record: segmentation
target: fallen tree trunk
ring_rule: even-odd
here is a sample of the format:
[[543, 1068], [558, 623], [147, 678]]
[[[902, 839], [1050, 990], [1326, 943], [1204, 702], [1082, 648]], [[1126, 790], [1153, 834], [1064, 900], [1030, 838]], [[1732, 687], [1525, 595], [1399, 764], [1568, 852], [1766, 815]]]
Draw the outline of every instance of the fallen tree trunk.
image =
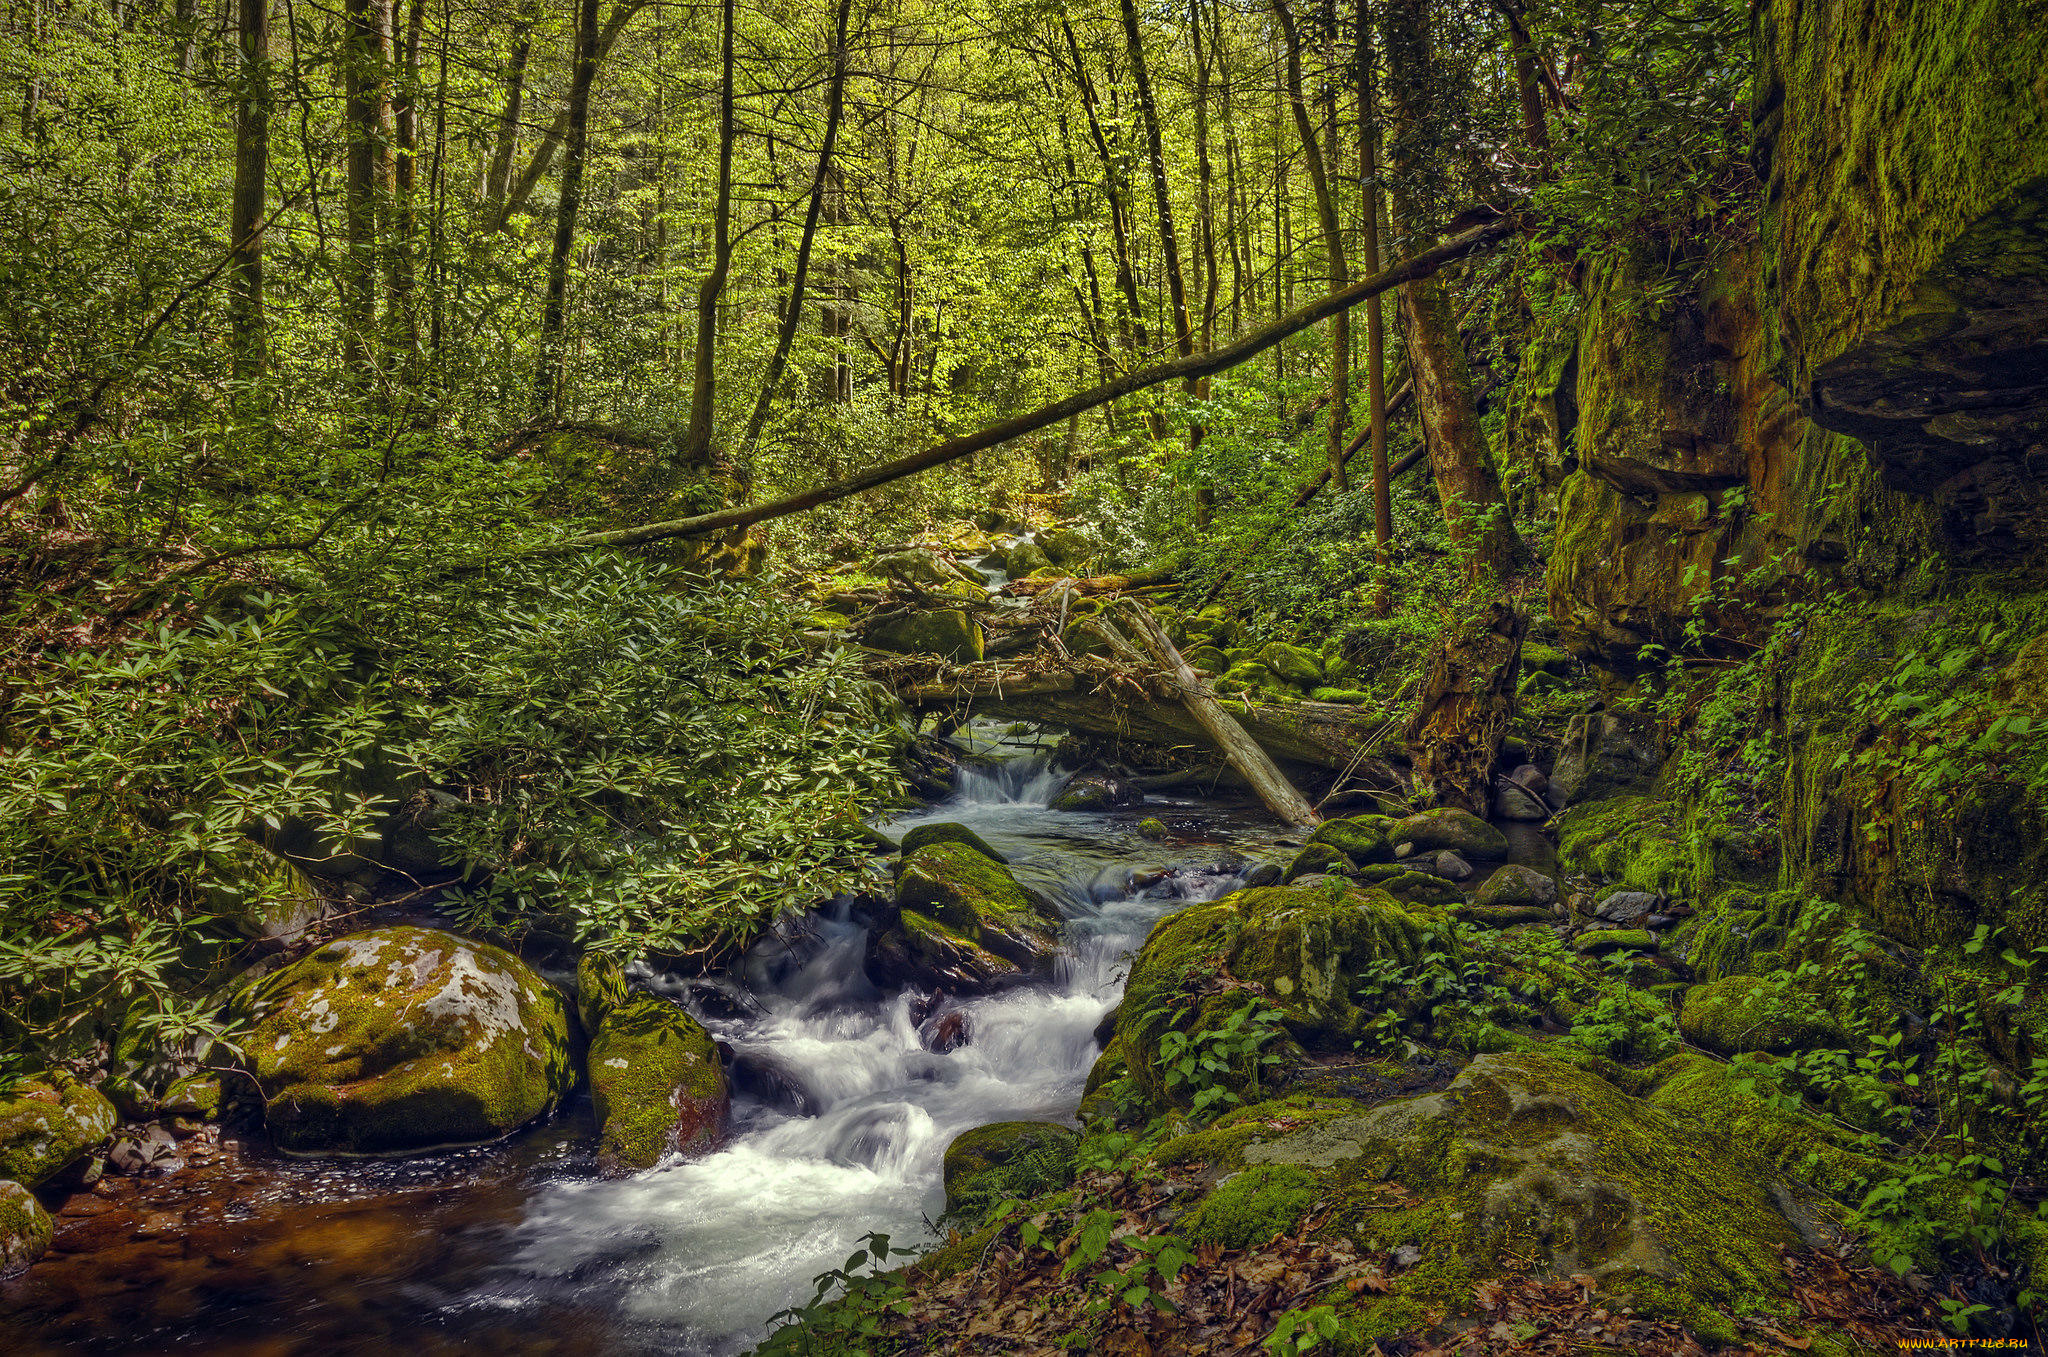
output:
[[1175, 683], [1184, 704], [1233, 769], [1243, 776], [1268, 809], [1284, 821], [1294, 825], [1315, 826], [1322, 819], [1266, 753], [1224, 709], [1204, 679], [1183, 658], [1159, 624], [1142, 606], [1133, 604], [1123, 609], [1123, 616], [1138, 641]]
[[1086, 577], [1069, 577], [1027, 578], [1010, 581], [1002, 589], [1005, 594], [1027, 596], [1065, 587], [1080, 595], [1089, 596], [1130, 592], [1167, 586], [1173, 582], [1177, 572], [1171, 569], [1151, 570]]
[[902, 478], [987, 450], [1152, 386], [1203, 377], [1231, 369], [1268, 350], [1294, 334], [1402, 284], [1432, 276], [1444, 266], [1508, 235], [1510, 223], [1503, 217], [1469, 230], [1371, 277], [1327, 295], [1230, 344], [1128, 373], [1094, 388], [881, 465], [847, 479], [764, 504], [736, 507], [691, 517], [584, 534], [510, 553], [510, 559], [538, 559], [590, 550], [632, 546], [676, 538], [706, 536], [777, 518], [857, 495]]

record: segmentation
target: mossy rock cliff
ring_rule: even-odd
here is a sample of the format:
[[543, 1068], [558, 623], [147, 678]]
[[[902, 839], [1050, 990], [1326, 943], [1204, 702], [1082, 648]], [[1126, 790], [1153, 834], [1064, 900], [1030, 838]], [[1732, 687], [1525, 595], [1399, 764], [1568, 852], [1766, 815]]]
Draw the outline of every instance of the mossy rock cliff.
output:
[[730, 1112], [730, 1088], [715, 1042], [701, 1026], [677, 1006], [653, 995], [642, 995], [610, 1008], [593, 1035], [587, 1060], [593, 1099], [600, 1126], [599, 1161], [604, 1173], [616, 1175], [652, 1167], [669, 1153], [700, 1154], [715, 1148], [723, 1137]]
[[267, 1125], [280, 1148], [298, 1154], [398, 1154], [494, 1140], [551, 1110], [573, 1086], [575, 1075], [569, 1010], [562, 996], [510, 952], [434, 930], [394, 926], [337, 939], [264, 980], [243, 1001], [255, 1022], [244, 1044], [264, 1100]]

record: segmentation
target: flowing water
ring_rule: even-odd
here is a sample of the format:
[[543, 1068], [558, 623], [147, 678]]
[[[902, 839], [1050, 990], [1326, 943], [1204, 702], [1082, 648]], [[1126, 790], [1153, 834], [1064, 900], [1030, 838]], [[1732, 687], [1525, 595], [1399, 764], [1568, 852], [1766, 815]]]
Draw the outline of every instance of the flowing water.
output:
[[[772, 1314], [809, 1298], [813, 1275], [841, 1263], [871, 1229], [903, 1245], [923, 1242], [942, 1205], [941, 1160], [949, 1139], [973, 1126], [1016, 1118], [1070, 1119], [1096, 1052], [1092, 1031], [1120, 994], [1127, 957], [1163, 913], [1234, 887], [1245, 852], [1271, 844], [1273, 828], [1235, 807], [1163, 802], [1106, 814], [1052, 812], [1045, 804], [1058, 781], [1042, 757], [1012, 749], [1006, 761], [965, 773], [951, 801], [885, 827], [897, 834], [934, 819], [964, 822], [1010, 859], [1020, 880], [1053, 898], [1068, 921], [1069, 955], [1052, 981], [926, 1011], [925, 995], [877, 991], [860, 967], [867, 930], [845, 903], [756, 948], [733, 983], [640, 978], [687, 1005], [732, 1051], [738, 1086], [731, 1141], [716, 1154], [620, 1180], [599, 1179], [590, 1158], [587, 1104], [505, 1146], [421, 1161], [340, 1168], [243, 1160], [224, 1201], [168, 1202], [169, 1185], [126, 1211], [157, 1222], [156, 1243], [111, 1255], [63, 1251], [0, 1290], [0, 1346], [25, 1351], [386, 1352], [739, 1353], [760, 1339]], [[959, 1009], [968, 1041], [944, 1055], [925, 1048], [918, 1028]], [[1166, 817], [1179, 841], [1149, 842], [1135, 832], [1141, 815]]]

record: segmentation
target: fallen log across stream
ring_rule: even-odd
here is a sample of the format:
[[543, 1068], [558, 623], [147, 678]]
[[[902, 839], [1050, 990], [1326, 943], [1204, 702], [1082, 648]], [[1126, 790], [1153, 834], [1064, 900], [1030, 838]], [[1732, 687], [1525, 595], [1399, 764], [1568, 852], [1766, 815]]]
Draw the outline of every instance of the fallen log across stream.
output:
[[[1140, 695], [1099, 681], [1101, 676], [1081, 667], [1049, 669], [1041, 659], [1021, 664], [988, 661], [952, 668], [937, 677], [901, 688], [898, 694], [915, 709], [962, 712], [1043, 724], [1083, 734], [1133, 741], [1165, 749], [1212, 748], [1208, 734], [1177, 696], [1150, 692]], [[1348, 785], [1367, 791], [1405, 792], [1407, 779], [1399, 764], [1406, 759], [1394, 719], [1353, 706], [1305, 701], [1232, 698], [1219, 699], [1234, 720], [1273, 760], [1348, 776]]]

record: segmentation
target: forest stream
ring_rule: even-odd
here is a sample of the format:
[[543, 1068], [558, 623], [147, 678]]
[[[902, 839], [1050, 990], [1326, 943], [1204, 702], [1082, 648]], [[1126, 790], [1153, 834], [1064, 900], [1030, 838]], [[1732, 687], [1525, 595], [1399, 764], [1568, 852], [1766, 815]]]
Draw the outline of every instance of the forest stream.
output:
[[[1048, 809], [1061, 778], [1033, 747], [1010, 745], [984, 766], [964, 768], [954, 797], [886, 824], [893, 835], [936, 820], [966, 824], [1009, 857], [1019, 880], [1052, 898], [1065, 918], [1069, 951], [1054, 980], [962, 1002], [878, 990], [862, 971], [866, 930], [843, 901], [754, 948], [733, 979], [680, 981], [639, 969], [637, 981], [682, 1003], [731, 1050], [735, 1084], [731, 1140], [716, 1154], [611, 1181], [596, 1174], [589, 1097], [499, 1145], [410, 1160], [294, 1161], [247, 1143], [195, 1161], [175, 1178], [103, 1178], [108, 1197], [81, 1191], [60, 1209], [51, 1257], [0, 1290], [0, 1335], [9, 1351], [195, 1351], [254, 1354], [482, 1350], [541, 1353], [740, 1353], [763, 1338], [771, 1315], [809, 1298], [813, 1276], [840, 1263], [870, 1230], [919, 1245], [943, 1207], [940, 1162], [950, 1139], [972, 1127], [1013, 1118], [1071, 1119], [1098, 1049], [1094, 1031], [1120, 995], [1129, 954], [1161, 915], [1236, 888], [1249, 854], [1275, 845], [1280, 831], [1254, 809], [1227, 800], [1150, 797], [1147, 806], [1093, 813]], [[1143, 816], [1163, 817], [1172, 837], [1148, 842], [1135, 828]]]

